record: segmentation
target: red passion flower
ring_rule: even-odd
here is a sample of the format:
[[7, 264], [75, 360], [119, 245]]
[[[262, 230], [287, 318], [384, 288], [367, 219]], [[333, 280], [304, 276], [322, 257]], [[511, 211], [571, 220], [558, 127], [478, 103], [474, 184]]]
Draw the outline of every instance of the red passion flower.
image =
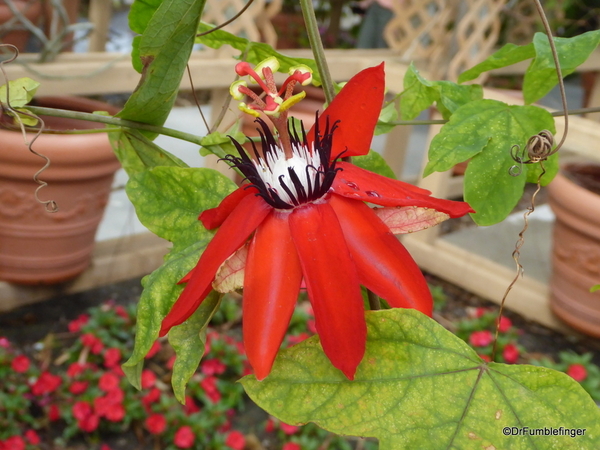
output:
[[[465, 203], [432, 198], [429, 191], [364, 170], [348, 162], [338, 161], [339, 156], [367, 155], [384, 97], [384, 64], [361, 71], [346, 84], [308, 132], [290, 125], [281, 126], [282, 121], [287, 122], [287, 107], [292, 102], [287, 88], [279, 92], [274, 88], [271, 67], [262, 68], [262, 78], [244, 62], [236, 71], [264, 81], [261, 85], [271, 100], [258, 104], [240, 106], [245, 111], [252, 109], [269, 113], [279, 133], [277, 138], [261, 119], [257, 119], [262, 143], [262, 153], [254, 146], [254, 159], [247, 155], [240, 144], [234, 141], [240, 156], [229, 155], [226, 160], [241, 171], [249, 181], [224, 199], [218, 207], [203, 212], [199, 219], [208, 230], [220, 227], [193, 270], [181, 280], [186, 287], [162, 323], [161, 336], [190, 317], [213, 288], [215, 276], [222, 264], [249, 241], [245, 262], [243, 286], [243, 336], [248, 358], [259, 380], [268, 375], [289, 323], [303, 280], [315, 315], [316, 327], [324, 351], [334, 366], [352, 380], [365, 351], [366, 331], [361, 285], [386, 300], [391, 307], [414, 308], [428, 315], [432, 314], [432, 298], [423, 275], [405, 248], [393, 234], [426, 228], [450, 217], [459, 217], [474, 211]], [[302, 82], [305, 71], [291, 73], [292, 83]], [[382, 206], [373, 210], [367, 203]]]

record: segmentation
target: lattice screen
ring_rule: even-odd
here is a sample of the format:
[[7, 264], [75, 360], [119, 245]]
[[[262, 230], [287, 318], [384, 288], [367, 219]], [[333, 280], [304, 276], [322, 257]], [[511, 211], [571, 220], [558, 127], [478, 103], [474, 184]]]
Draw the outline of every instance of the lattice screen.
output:
[[[275, 47], [277, 37], [269, 19], [281, 9], [282, 0], [273, 0], [267, 3], [266, 0], [255, 0], [248, 9], [238, 18], [223, 29], [238, 36], [257, 41], [263, 41]], [[202, 20], [215, 25], [219, 25], [235, 16], [247, 4], [247, 0], [209, 0], [206, 4]]]
[[498, 40], [501, 23], [501, 12], [508, 0], [406, 0], [394, 5], [395, 17], [388, 23], [384, 35], [390, 47], [400, 52], [404, 59], [416, 61], [418, 67], [426, 71], [432, 79], [444, 78], [455, 81], [460, 72], [480, 62], [491, 53]]

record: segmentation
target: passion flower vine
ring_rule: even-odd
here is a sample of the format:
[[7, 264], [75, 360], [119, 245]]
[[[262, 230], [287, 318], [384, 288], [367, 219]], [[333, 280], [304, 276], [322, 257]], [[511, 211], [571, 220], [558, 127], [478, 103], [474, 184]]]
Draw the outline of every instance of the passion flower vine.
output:
[[[248, 182], [226, 197], [218, 207], [202, 212], [199, 219], [207, 229], [218, 229], [195, 268], [180, 281], [187, 285], [162, 323], [161, 336], [190, 317], [218, 282], [215, 277], [222, 266], [235, 257], [245, 263], [243, 281], [243, 336], [248, 358], [259, 380], [268, 375], [285, 334], [301, 287], [305, 284], [315, 315], [316, 327], [324, 351], [334, 366], [352, 380], [365, 351], [366, 331], [361, 285], [386, 300], [391, 307], [414, 308], [428, 315], [432, 313], [432, 297], [420, 269], [394, 234], [424, 229], [451, 217], [459, 217], [473, 211], [467, 203], [432, 198], [429, 191], [373, 173], [337, 158], [367, 154], [384, 98], [384, 64], [361, 71], [346, 84], [308, 132], [287, 124], [287, 111], [293, 97], [289, 86], [307, 79], [307, 70], [294, 69], [281, 90], [277, 90], [273, 79], [274, 63], [270, 60], [253, 71], [246, 62], [237, 65], [238, 74], [251, 76], [266, 92], [266, 101], [254, 95], [252, 105], [241, 104], [244, 111], [269, 113], [278, 132], [274, 134], [265, 122], [258, 119], [261, 148], [254, 147], [253, 155], [248, 155], [239, 143], [234, 141], [240, 155], [225, 158], [244, 174]], [[239, 82], [232, 87], [235, 98], [240, 99], [240, 93], [248, 94], [244, 84]]]

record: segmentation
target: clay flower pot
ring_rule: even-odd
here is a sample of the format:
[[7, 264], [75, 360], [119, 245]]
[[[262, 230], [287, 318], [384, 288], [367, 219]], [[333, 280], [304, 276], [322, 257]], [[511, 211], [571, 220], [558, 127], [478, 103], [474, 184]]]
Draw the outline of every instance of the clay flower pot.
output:
[[[120, 167], [105, 133], [74, 135], [43, 135], [34, 142], [34, 149], [51, 160], [51, 166], [40, 175], [40, 179], [49, 184], [38, 192], [41, 200], [55, 200], [60, 211], [51, 214], [33, 197], [38, 184], [33, 181], [34, 174], [44, 165], [44, 161], [31, 153], [23, 143], [22, 133], [0, 129], [0, 279], [13, 282], [30, 284], [62, 282], [78, 275], [89, 266], [94, 245], [96, 231], [107, 203], [115, 171]], [[102, 110], [117, 113], [115, 108], [101, 102], [72, 97], [48, 97], [37, 100], [36, 105], [88, 112]], [[96, 128], [101, 125], [95, 123], [44, 117], [47, 127], [53, 129]]]
[[552, 274], [550, 283], [551, 293], [550, 304], [554, 313], [572, 327], [591, 336], [600, 337], [600, 292], [591, 293], [589, 288], [600, 283], [600, 166], [586, 165], [568, 165], [551, 183], [548, 188], [550, 205], [556, 216], [552, 255]]
[[[14, 30], [0, 33], [0, 43], [11, 44], [17, 47], [21, 52], [25, 51], [26, 44], [31, 34], [31, 32], [18, 22], [15, 22]], [[42, 5], [41, 1], [19, 0], [13, 0], [16, 7], [29, 21], [36, 24], [42, 12]], [[0, 4], [0, 25], [3, 25], [15, 16], [3, 0]]]

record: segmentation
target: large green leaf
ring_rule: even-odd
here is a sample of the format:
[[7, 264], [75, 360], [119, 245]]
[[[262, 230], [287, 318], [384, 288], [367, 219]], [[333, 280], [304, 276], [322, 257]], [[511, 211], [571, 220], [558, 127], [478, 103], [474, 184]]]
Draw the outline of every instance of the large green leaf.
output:
[[[147, 13], [134, 26], [139, 30], [144, 28], [142, 36], [136, 40], [135, 58], [142, 63], [142, 74], [139, 84], [118, 116], [122, 118], [160, 126], [165, 122], [175, 100], [194, 42], [198, 23], [206, 0], [163, 0], [153, 14], [154, 2], [143, 5]], [[145, 21], [149, 15], [149, 20], [144, 29]], [[149, 133], [144, 134], [155, 136]]]
[[[321, 81], [315, 61], [311, 59], [290, 57], [276, 51], [269, 45], [264, 43], [254, 42], [244, 38], [236, 36], [223, 30], [217, 30], [197, 38], [196, 42], [200, 43], [212, 48], [217, 49], [224, 45], [228, 45], [241, 52], [244, 56], [244, 60], [252, 64], [257, 64], [268, 57], [273, 56], [277, 58], [280, 63], [279, 72], [287, 73], [290, 68], [299, 64], [303, 64], [309, 67], [313, 70], [313, 84], [319, 86]], [[197, 33], [204, 33], [214, 28], [214, 26], [206, 23], [200, 23]]]
[[120, 131], [109, 133], [109, 138], [117, 157], [128, 174], [130, 176], [154, 167], [162, 166], [188, 167], [185, 163], [178, 158], [163, 149], [151, 141], [138, 131], [131, 129], [124, 129]]
[[[523, 87], [524, 100], [528, 104], [533, 103], [546, 95], [558, 82], [555, 65], [550, 46], [546, 35], [542, 33], [536, 33], [533, 42], [536, 55], [532, 63], [525, 73]], [[598, 45], [600, 41], [600, 30], [592, 31], [570, 38], [554, 38], [563, 77], [571, 73], [588, 58]]]
[[208, 324], [220, 303], [221, 295], [214, 291], [204, 299], [199, 308], [182, 324], [174, 328], [168, 335], [168, 339], [177, 356], [174, 364], [171, 382], [173, 387], [174, 393], [178, 401], [185, 404], [185, 391], [186, 385], [197, 369], [205, 350], [206, 338], [206, 332]]
[[448, 119], [459, 107], [472, 101], [483, 99], [483, 90], [481, 86], [476, 84], [463, 86], [449, 81], [430, 81], [425, 79], [417, 70], [412, 63], [408, 69], [404, 79], [404, 90], [400, 95], [400, 109], [402, 120], [413, 120], [423, 111], [428, 108], [435, 102], [444, 119]]
[[176, 253], [182, 249], [200, 240], [210, 239], [213, 233], [206, 230], [198, 220], [198, 214], [206, 209], [217, 207], [221, 200], [235, 189], [235, 184], [217, 171], [210, 169], [160, 166], [132, 175], [126, 187], [126, 191], [136, 210], [137, 215], [142, 224], [159, 236], [172, 242], [173, 246], [172, 251]]
[[[545, 129], [555, 132], [554, 120], [548, 112], [535, 106], [516, 106], [493, 100], [478, 100], [467, 104], [457, 109], [448, 122], [433, 139], [429, 151], [429, 162], [425, 169], [424, 176], [428, 175], [435, 171], [446, 171], [461, 162], [471, 159], [465, 175], [464, 197], [476, 212], [472, 217], [478, 225], [491, 225], [500, 221], [508, 216], [522, 195], [525, 183], [528, 179], [532, 181], [528, 173], [540, 169], [533, 165], [523, 165], [521, 176], [511, 176], [508, 171], [516, 164], [511, 155], [511, 149], [516, 145], [523, 149], [530, 137]], [[545, 185], [555, 176], [557, 169], [556, 156], [544, 164], [547, 170], [542, 181]]]
[[[379, 438], [380, 450], [499, 449], [600, 449], [600, 412], [593, 401], [577, 382], [563, 373], [540, 367], [486, 363], [465, 343], [431, 319], [414, 310], [393, 309], [366, 313], [368, 336], [365, 355], [353, 381], [347, 380], [327, 359], [316, 336], [279, 353], [270, 375], [260, 383], [251, 375], [241, 380], [247, 393], [259, 406], [286, 423], [301, 424], [311, 422], [338, 434]], [[505, 436], [506, 427], [527, 427], [531, 429], [586, 429], [585, 435], [576, 437], [551, 435], [529, 436]]]
[[532, 43], [523, 46], [519, 46], [511, 43], [508, 43], [491, 55], [486, 59], [472, 68], [467, 70], [460, 75], [458, 79], [458, 83], [463, 83], [475, 79], [484, 72], [512, 65], [525, 60], [533, 58], [535, 55], [535, 50]]
[[430, 107], [439, 97], [439, 90], [435, 87], [434, 83], [427, 80], [423, 77], [415, 67], [413, 63], [411, 63], [405, 75], [403, 82], [404, 91], [402, 93], [400, 99], [400, 112], [402, 120], [413, 120], [424, 110]]

